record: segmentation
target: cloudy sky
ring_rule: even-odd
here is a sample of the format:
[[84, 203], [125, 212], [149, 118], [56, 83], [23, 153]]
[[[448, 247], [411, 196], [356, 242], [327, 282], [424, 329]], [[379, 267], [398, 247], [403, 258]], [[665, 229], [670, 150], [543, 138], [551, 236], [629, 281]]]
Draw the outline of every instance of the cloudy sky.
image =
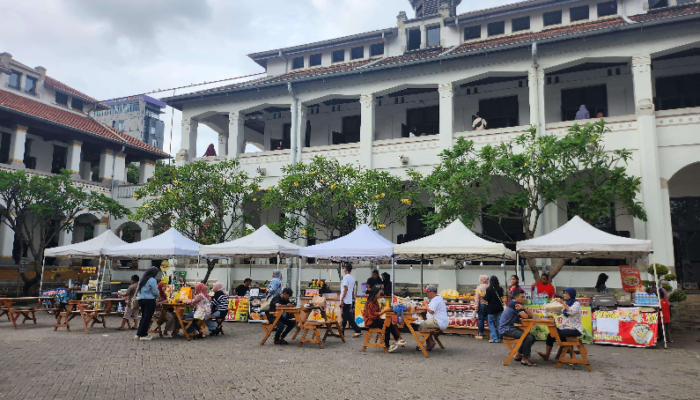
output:
[[[46, 67], [49, 75], [98, 99], [106, 99], [263, 72], [246, 54], [395, 26], [397, 13], [402, 10], [413, 16], [408, 0], [113, 0], [34, 0], [30, 1], [0, 0], [0, 9], [3, 15], [0, 25], [0, 52], [10, 52], [15, 59], [28, 65]], [[516, 0], [489, 0], [478, 4], [467, 0], [459, 7], [458, 12], [516, 2]], [[217, 138], [214, 132], [200, 125], [198, 151], [202, 154], [209, 143], [215, 143]], [[180, 117], [176, 111], [174, 117], [172, 155], [180, 149]], [[162, 117], [166, 124], [166, 152], [169, 147], [171, 109]], [[172, 92], [153, 95], [162, 98]]]

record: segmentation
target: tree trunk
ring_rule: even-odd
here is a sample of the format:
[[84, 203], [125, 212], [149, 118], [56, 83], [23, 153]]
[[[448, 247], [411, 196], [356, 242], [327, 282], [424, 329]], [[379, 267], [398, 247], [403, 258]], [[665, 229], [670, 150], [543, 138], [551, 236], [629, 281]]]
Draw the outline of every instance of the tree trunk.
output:
[[216, 260], [207, 260], [207, 272], [205, 275], [205, 276], [201, 282], [205, 284], [206, 284], [210, 276], [210, 275], [216, 264]]
[[551, 281], [562, 269], [568, 260], [566, 259], [561, 259], [553, 268], [549, 273], [549, 277]]
[[21, 277], [24, 283], [23, 290], [23, 294], [26, 295], [24, 296], [29, 295], [29, 290], [35, 285], [40, 282], [41, 278], [41, 271], [36, 269], [35, 270], [36, 274], [32, 279], [28, 278], [24, 272], [20, 273], [20, 277]]
[[532, 273], [534, 278], [534, 282], [538, 282], [540, 279], [540, 274], [539, 270], [536, 265], [535, 260], [534, 258], [529, 258], [527, 259], [526, 260], [528, 265]]

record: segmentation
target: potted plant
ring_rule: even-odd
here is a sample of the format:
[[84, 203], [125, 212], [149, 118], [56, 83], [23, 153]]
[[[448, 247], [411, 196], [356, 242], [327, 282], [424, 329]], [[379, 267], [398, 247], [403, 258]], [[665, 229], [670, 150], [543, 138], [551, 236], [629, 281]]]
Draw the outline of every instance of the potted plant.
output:
[[[656, 268], [656, 279], [659, 281], [660, 287], [664, 288], [669, 294], [673, 291], [673, 287], [668, 283], [676, 280], [678, 276], [669, 273], [669, 269], [664, 265], [656, 263], [649, 266], [647, 271], [650, 276], [654, 277], [654, 272]], [[654, 280], [643, 280], [642, 283], [644, 287], [647, 292], [652, 286]]]

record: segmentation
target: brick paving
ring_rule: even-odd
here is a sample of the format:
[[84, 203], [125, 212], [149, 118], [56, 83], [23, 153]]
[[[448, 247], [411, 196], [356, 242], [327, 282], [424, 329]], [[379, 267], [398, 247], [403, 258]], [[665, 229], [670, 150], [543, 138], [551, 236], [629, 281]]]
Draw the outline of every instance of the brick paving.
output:
[[[526, 368], [512, 362], [507, 368], [501, 365], [508, 351], [503, 344], [495, 344], [464, 337], [442, 336], [446, 350], [435, 349], [428, 360], [408, 346], [391, 355], [372, 347], [361, 354], [362, 339], [349, 339], [345, 345], [335, 338], [329, 338], [324, 349], [308, 344], [298, 349], [296, 340], [289, 346], [273, 346], [271, 338], [264, 347], [258, 346], [264, 331], [256, 324], [229, 323], [225, 325], [226, 335], [189, 342], [179, 338], [169, 340], [135, 341], [133, 331], [114, 331], [120, 320], [117, 316], [108, 318], [108, 329], [94, 327], [86, 336], [78, 319], [73, 320], [72, 332], [52, 330], [53, 316], [42, 313], [38, 326], [26, 325], [15, 331], [6, 319], [0, 320], [0, 399], [212, 399], [235, 398], [260, 399], [437, 399], [560, 398], [619, 399], [642, 398], [697, 399], [700, 391], [700, 343], [696, 342], [698, 331], [675, 336], [670, 349], [637, 349], [588, 345], [594, 372], [589, 373], [580, 366], [564, 366], [558, 371], [552, 363], [541, 363], [537, 368]], [[535, 344], [535, 350], [544, 349], [544, 343]]]

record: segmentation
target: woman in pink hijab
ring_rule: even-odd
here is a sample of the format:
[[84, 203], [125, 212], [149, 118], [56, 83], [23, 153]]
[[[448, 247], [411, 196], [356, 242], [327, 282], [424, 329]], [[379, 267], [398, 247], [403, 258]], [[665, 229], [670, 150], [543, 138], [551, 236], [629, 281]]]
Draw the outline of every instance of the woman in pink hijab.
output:
[[207, 149], [203, 156], [206, 157], [213, 157], [217, 156], [214, 146], [214, 144], [210, 144]]
[[200, 282], [195, 284], [195, 295], [194, 299], [186, 301], [185, 304], [192, 305], [194, 306], [194, 311], [186, 315], [185, 319], [193, 318], [195, 321], [190, 326], [187, 333], [191, 334], [195, 334], [194, 337], [204, 337], [204, 332], [197, 322], [201, 321], [205, 321], [211, 313], [211, 302], [208, 293], [208, 287]]
[[485, 323], [487, 318], [488, 304], [484, 297], [489, 286], [488, 282], [489, 280], [488, 275], [479, 275], [479, 284], [476, 289], [474, 304], [477, 306], [478, 316], [478, 333], [475, 339], [483, 339], [483, 335]]

